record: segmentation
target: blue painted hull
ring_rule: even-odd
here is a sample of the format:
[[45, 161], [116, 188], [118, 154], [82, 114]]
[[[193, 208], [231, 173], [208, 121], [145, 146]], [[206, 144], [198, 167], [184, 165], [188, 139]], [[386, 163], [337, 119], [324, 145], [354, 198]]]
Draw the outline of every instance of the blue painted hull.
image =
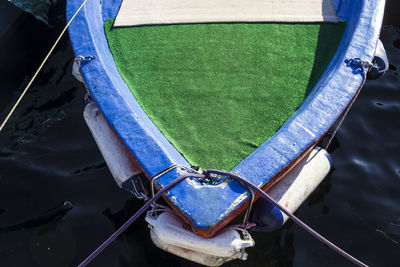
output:
[[[348, 22], [342, 40], [336, 53], [314, 88], [297, 111], [290, 117], [276, 134], [264, 143], [232, 170], [263, 189], [267, 189], [288, 171], [319, 142], [356, 95], [363, 81], [363, 74], [356, 72], [345, 63], [347, 59], [358, 58], [372, 62], [379, 36], [384, 10], [384, 0], [333, 0], [339, 20]], [[123, 143], [140, 164], [147, 176], [151, 177], [172, 165], [177, 163], [190, 166], [183, 157], [167, 140], [143, 111], [120, 75], [114, 62], [106, 40], [103, 25], [106, 20], [116, 16], [121, 0], [103, 1], [88, 0], [84, 8], [71, 25], [69, 30], [72, 43], [76, 56], [92, 56], [93, 60], [81, 66], [81, 71], [87, 86], [94, 100], [110, 125]], [[248, 206], [249, 194], [243, 186], [233, 180], [219, 186], [203, 186], [194, 181], [183, 181], [166, 194], [166, 199], [191, 227], [194, 232], [206, 237], [211, 236], [238, 215]], [[180, 172], [173, 170], [157, 180], [156, 186], [160, 188], [179, 176]], [[67, 8], [68, 18], [72, 16], [83, 0], [69, 0]]]

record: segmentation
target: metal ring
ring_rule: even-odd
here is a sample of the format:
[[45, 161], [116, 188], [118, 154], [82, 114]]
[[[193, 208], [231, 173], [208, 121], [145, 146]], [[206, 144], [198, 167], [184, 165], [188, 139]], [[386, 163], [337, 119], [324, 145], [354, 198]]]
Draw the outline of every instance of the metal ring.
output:
[[163, 170], [155, 175], [151, 178], [151, 196], [154, 197], [154, 184], [155, 180], [156, 180], [165, 174], [172, 170], [176, 168], [179, 168], [184, 169], [191, 172], [195, 172], [197, 171], [192, 168], [181, 164], [174, 164], [169, 167]]

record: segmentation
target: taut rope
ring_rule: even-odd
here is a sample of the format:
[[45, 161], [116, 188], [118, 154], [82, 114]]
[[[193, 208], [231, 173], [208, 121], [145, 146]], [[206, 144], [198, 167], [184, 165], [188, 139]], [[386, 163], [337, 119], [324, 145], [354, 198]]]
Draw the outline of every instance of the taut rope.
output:
[[28, 90], [45, 64], [55, 48], [73, 20], [74, 20], [76, 16], [80, 11], [83, 7], [87, 0], [84, 0], [80, 6], [68, 22], [64, 28], [51, 48], [39, 67], [33, 76], [12, 108], [4, 120], [0, 127], [0, 132], [1, 132], [9, 119], [14, 112], [17, 107], [20, 103], [22, 99], [25, 95]]
[[205, 181], [212, 181], [216, 177], [212, 175], [218, 175], [227, 176], [236, 180], [246, 187], [251, 189], [262, 197], [267, 199], [271, 203], [277, 207], [297, 224], [320, 241], [337, 253], [341, 255], [356, 265], [364, 267], [369, 267], [367, 265], [349, 254], [322, 236], [278, 203], [261, 189], [237, 174], [224, 171], [214, 170], [205, 170], [201, 173], [186, 173], [180, 176], [161, 189], [149, 200], [126, 222], [94, 251], [81, 263], [77, 267], [84, 267], [88, 264], [109, 245], [120, 235], [148, 208], [165, 192], [187, 178], [193, 178], [199, 180], [200, 182]]

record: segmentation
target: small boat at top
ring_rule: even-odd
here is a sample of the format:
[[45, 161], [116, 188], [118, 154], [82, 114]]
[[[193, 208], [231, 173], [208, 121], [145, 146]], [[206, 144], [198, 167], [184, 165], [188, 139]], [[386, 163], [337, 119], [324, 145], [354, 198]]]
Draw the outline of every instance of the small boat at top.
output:
[[[51, 5], [53, 5], [57, 2], [55, 1], [41, 0], [7, 0], [21, 10], [28, 13], [32, 14], [33, 16], [46, 24], [49, 24], [48, 19], [48, 15]], [[8, 14], [4, 16], [8, 18], [9, 14], [8, 12]], [[4, 3], [0, 5], [5, 5], [5, 3]]]
[[[85, 84], [88, 91], [88, 103], [84, 111], [85, 119], [118, 185], [138, 197], [147, 199], [154, 189], [161, 189], [183, 174], [205, 169], [218, 169], [233, 172], [265, 191], [289, 211], [294, 212], [330, 171], [331, 161], [325, 149], [360, 90], [366, 78], [366, 71], [371, 67], [378, 45], [385, 0], [327, 0], [313, 1], [305, 0], [290, 2], [274, 0], [258, 1], [157, 1], [100, 1], [88, 0], [69, 28], [70, 37], [76, 57], [73, 71], [76, 77]], [[166, 192], [163, 197], [168, 206], [158, 206], [145, 217], [151, 228], [152, 241], [160, 248], [205, 265], [216, 266], [235, 258], [246, 259], [244, 248], [255, 245], [246, 228], [270, 232], [282, 226], [288, 217], [281, 211], [229, 176], [217, 175], [211, 181], [188, 178]], [[67, 14], [70, 19], [83, 2], [79, 0], [67, 0]], [[238, 216], [243, 216], [243, 224], [230, 226]]]
[[21, 17], [22, 13], [21, 11], [9, 3], [7, 2], [1, 2], [0, 5], [0, 12], [1, 16], [0, 25], [0, 44], [2, 43], [4, 38], [8, 35], [9, 35], [17, 23], [18, 19]]

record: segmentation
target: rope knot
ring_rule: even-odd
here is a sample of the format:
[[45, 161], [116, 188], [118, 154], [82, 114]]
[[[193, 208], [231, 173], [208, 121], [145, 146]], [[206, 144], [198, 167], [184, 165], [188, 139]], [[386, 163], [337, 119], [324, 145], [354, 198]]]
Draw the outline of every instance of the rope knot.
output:
[[203, 178], [197, 178], [198, 182], [202, 184], [214, 185], [218, 185], [224, 182], [229, 176], [229, 174], [221, 172], [217, 172], [213, 170], [204, 170], [201, 174], [205, 177]]

